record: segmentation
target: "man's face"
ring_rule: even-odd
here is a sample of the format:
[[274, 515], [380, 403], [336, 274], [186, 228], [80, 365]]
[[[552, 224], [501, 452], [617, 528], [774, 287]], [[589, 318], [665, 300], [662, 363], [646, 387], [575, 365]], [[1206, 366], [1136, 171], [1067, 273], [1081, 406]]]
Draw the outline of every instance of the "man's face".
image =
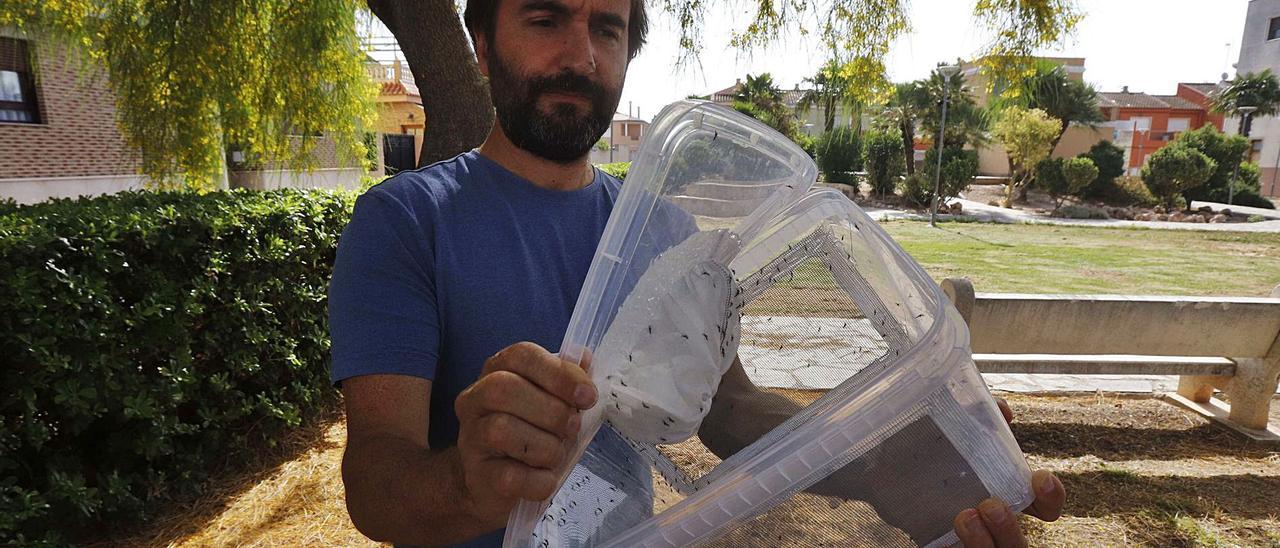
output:
[[481, 68], [489, 78], [498, 121], [503, 131], [516, 146], [538, 156], [558, 163], [567, 164], [583, 158], [608, 127], [619, 102], [627, 64], [629, 0], [500, 0], [493, 37], [481, 38], [476, 46]]

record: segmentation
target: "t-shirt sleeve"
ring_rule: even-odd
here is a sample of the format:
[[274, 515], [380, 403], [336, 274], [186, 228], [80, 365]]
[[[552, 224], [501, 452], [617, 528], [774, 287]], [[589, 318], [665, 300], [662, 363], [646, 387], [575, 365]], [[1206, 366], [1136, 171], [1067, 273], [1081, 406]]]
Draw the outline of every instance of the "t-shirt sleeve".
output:
[[332, 346], [331, 380], [336, 384], [347, 378], [370, 374], [401, 374], [430, 379], [435, 377], [440, 345], [439, 319], [433, 274], [433, 255], [430, 251], [431, 234], [401, 202], [375, 188], [358, 198], [351, 220], [340, 238], [329, 293], [329, 315]]

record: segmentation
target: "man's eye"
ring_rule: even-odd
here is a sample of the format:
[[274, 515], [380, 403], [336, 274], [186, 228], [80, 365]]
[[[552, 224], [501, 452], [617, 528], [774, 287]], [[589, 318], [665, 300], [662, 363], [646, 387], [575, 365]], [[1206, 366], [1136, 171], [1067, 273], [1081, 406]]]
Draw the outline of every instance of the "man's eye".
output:
[[620, 38], [620, 34], [616, 31], [611, 29], [601, 29], [597, 31], [597, 34], [605, 38], [612, 40], [616, 40]]
[[550, 28], [554, 26], [554, 22], [550, 19], [537, 19], [532, 21], [532, 25], [545, 28]]

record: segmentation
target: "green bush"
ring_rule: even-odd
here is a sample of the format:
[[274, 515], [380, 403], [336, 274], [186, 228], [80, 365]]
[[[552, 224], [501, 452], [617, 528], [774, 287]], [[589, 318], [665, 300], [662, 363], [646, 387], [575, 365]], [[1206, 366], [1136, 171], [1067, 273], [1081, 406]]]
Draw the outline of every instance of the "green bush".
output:
[[600, 170], [619, 179], [624, 180], [626, 177], [629, 170], [630, 162], [616, 162], [612, 163], [600, 164], [596, 166]]
[[1159, 201], [1140, 178], [1133, 176], [1122, 176], [1116, 178], [1110, 188], [1105, 189], [1103, 199], [1110, 204], [1123, 206], [1154, 207]]
[[1077, 195], [1098, 177], [1099, 171], [1091, 159], [1083, 156], [1073, 158], [1047, 158], [1039, 163], [1036, 170], [1035, 185], [1049, 193], [1055, 204], [1055, 212], [1062, 207], [1063, 203], [1068, 196]]
[[846, 127], [838, 127], [832, 131], [823, 134], [817, 142], [818, 164], [827, 182], [836, 183], [855, 184], [855, 179], [851, 172], [861, 171], [861, 152], [859, 136], [856, 130]]
[[918, 207], [929, 207], [933, 189], [934, 182], [924, 174], [918, 172], [902, 179], [899, 184], [902, 197], [905, 201]]
[[817, 145], [818, 139], [807, 134], [797, 131], [791, 136], [790, 136], [793, 141], [812, 158], [817, 159]]
[[[974, 150], [965, 150], [953, 148], [945, 148], [943, 155], [942, 176], [939, 189], [942, 199], [949, 199], [957, 196], [971, 184], [978, 171], [978, 153]], [[923, 174], [930, 183], [929, 189], [931, 194], [935, 175], [937, 171], [937, 153], [936, 148], [927, 150], [924, 161]]]
[[1245, 220], [1250, 223], [1261, 222], [1265, 221], [1267, 219], [1263, 215], [1249, 215]]
[[193, 495], [210, 472], [273, 441], [337, 399], [328, 379], [327, 291], [337, 240], [349, 217], [353, 194], [288, 190], [265, 192], [239, 190], [207, 194], [139, 192], [77, 200], [61, 200], [19, 208], [0, 218], [0, 337], [0, 544], [76, 542], [85, 533], [135, 523], [176, 497]]
[[901, 132], [895, 128], [883, 131], [872, 131], [867, 133], [863, 140], [863, 161], [872, 191], [883, 197], [893, 192], [897, 180], [904, 170], [903, 142]]
[[1142, 179], [1154, 195], [1160, 199], [1169, 209], [1175, 205], [1175, 198], [1182, 197], [1182, 193], [1203, 184], [1216, 170], [1217, 164], [1208, 156], [1193, 148], [1176, 144], [1173, 144], [1162, 148], [1150, 156], [1147, 165], [1142, 168]]
[[1100, 141], [1091, 147], [1090, 150], [1078, 156], [1087, 158], [1093, 161], [1098, 170], [1098, 176], [1080, 193], [1080, 197], [1091, 198], [1105, 198], [1115, 185], [1115, 179], [1125, 174], [1125, 161], [1123, 149], [1108, 141]]
[[[1197, 129], [1180, 133], [1170, 146], [1181, 146], [1195, 149], [1214, 161], [1214, 167], [1204, 183], [1188, 188], [1183, 192], [1187, 201], [1198, 200], [1226, 202], [1228, 195], [1228, 185], [1236, 169], [1237, 165], [1241, 165], [1241, 173], [1247, 177], [1247, 169], [1240, 164], [1249, 147], [1247, 140], [1242, 136], [1224, 134], [1211, 124]], [[1257, 191], [1256, 176], [1253, 180], [1255, 186], [1243, 186], [1237, 183], [1236, 193], [1243, 189]]]
[[1233, 200], [1233, 204], [1241, 206], [1269, 209], [1276, 209], [1275, 204], [1270, 200], [1253, 192], [1244, 191], [1236, 193]]

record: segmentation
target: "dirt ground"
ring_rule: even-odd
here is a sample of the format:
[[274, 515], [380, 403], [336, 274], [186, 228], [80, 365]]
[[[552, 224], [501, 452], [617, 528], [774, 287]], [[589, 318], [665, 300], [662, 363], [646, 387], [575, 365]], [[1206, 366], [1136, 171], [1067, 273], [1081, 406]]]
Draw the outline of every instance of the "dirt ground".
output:
[[[1013, 429], [1032, 467], [1053, 470], [1068, 489], [1068, 502], [1062, 520], [1048, 524], [1024, 518], [1032, 546], [1280, 546], [1280, 446], [1252, 442], [1184, 410], [1149, 396], [1003, 394], [1016, 414]], [[102, 540], [97, 546], [215, 546], [374, 545], [352, 527], [344, 510], [339, 472], [346, 423], [336, 415], [289, 441], [297, 454], [269, 468], [243, 471], [218, 480], [223, 488], [182, 506], [144, 531]], [[856, 503], [833, 506], [825, 498], [801, 494], [768, 515], [767, 527], [745, 527], [722, 539], [724, 545], [850, 545], [854, 540], [881, 545], [902, 541], [902, 536], [852, 537], [852, 524], [866, 517]], [[674, 458], [705, 471], [717, 460], [693, 441], [674, 447]], [[789, 391], [788, 396], [811, 401], [818, 393]], [[1280, 405], [1272, 405], [1272, 421], [1280, 421]]]

